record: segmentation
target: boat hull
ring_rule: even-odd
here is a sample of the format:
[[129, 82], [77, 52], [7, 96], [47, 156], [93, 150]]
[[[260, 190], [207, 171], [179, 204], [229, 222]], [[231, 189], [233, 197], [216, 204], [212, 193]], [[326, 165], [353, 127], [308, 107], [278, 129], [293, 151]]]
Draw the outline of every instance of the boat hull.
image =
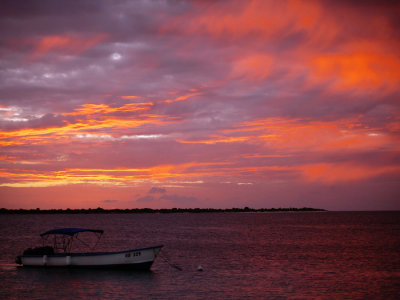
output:
[[149, 270], [162, 247], [163, 246], [156, 246], [145, 248], [128, 250], [116, 252], [77, 253], [56, 254], [48, 255], [23, 255], [19, 256], [20, 263], [25, 267], [57, 267], [80, 268], [114, 268], [138, 270]]

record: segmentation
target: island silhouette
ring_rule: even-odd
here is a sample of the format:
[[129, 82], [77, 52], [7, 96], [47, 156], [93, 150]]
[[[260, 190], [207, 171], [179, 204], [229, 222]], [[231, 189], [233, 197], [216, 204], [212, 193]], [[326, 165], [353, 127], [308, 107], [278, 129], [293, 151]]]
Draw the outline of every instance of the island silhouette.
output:
[[326, 211], [325, 209], [302, 207], [304, 208], [264, 208], [256, 209], [247, 207], [241, 208], [218, 209], [214, 208], [162, 208], [160, 209], [144, 208], [116, 209], [105, 209], [98, 207], [99, 208], [77, 209], [42, 209], [38, 208], [34, 209], [12, 209], [0, 208], [0, 214], [114, 214], [126, 214], [135, 213], [139, 214], [150, 213], [221, 213], [244, 212], [307, 212]]

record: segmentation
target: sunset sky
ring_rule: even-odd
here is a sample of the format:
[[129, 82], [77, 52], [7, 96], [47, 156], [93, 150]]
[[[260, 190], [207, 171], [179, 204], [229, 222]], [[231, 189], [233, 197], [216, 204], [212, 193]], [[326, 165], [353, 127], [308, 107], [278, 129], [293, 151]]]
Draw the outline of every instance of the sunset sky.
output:
[[373, 210], [400, 209], [400, 6], [397, 1], [227, 1], [0, 1], [0, 208], [136, 208], [207, 207], [220, 208], [243, 207], [313, 207], [334, 210]]

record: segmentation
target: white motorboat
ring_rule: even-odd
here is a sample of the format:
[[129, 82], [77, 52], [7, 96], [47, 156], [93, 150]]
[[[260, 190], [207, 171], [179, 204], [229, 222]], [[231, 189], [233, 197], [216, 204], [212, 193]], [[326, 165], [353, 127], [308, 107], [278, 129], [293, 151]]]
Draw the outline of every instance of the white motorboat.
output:
[[[149, 270], [160, 251], [163, 245], [113, 252], [81, 252], [75, 253], [71, 252], [72, 245], [74, 240], [79, 240], [79, 234], [85, 232], [90, 232], [96, 234], [98, 243], [103, 233], [103, 230], [94, 229], [72, 228], [62, 228], [48, 231], [40, 235], [43, 240], [43, 247], [31, 248], [24, 251], [24, 253], [16, 258], [16, 263], [26, 267], [58, 267], [81, 268], [120, 268], [136, 270]], [[47, 246], [50, 239], [52, 242], [53, 246]]]

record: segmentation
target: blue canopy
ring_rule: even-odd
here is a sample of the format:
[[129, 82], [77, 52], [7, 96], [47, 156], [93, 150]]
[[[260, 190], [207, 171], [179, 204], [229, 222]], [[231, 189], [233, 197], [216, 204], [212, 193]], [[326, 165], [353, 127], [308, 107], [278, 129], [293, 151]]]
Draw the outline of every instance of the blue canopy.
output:
[[75, 228], [59, 228], [61, 229], [56, 229], [50, 230], [44, 233], [40, 234], [42, 237], [46, 235], [57, 234], [62, 234], [72, 236], [78, 233], [83, 232], [90, 232], [101, 233], [101, 234], [105, 231], [101, 230], [93, 229]]

